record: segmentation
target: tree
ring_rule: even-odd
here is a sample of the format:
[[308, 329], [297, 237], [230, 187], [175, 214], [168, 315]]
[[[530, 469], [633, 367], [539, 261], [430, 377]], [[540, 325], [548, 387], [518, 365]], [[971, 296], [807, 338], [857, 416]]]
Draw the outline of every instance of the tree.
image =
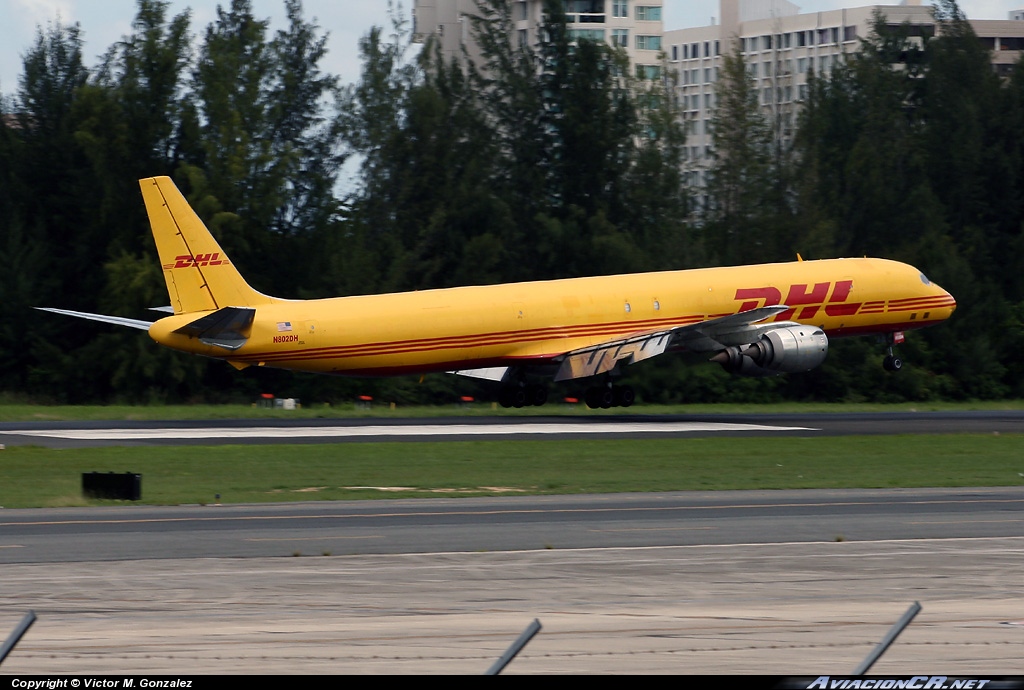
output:
[[725, 55], [716, 93], [716, 107], [712, 120], [712, 161], [707, 188], [709, 204], [703, 211], [706, 225], [705, 233], [718, 261], [725, 264], [756, 263], [776, 256], [775, 239], [766, 227], [765, 200], [773, 187], [772, 168], [772, 138], [769, 120], [761, 111], [756, 90], [741, 53], [737, 51], [730, 55]]
[[206, 30], [191, 84], [198, 107], [199, 149], [188, 164], [181, 166], [179, 175], [200, 215], [264, 291], [282, 293], [294, 290], [293, 262], [281, 261], [298, 246], [283, 239], [316, 233], [339, 213], [333, 190], [342, 161], [339, 124], [324, 110], [337, 91], [337, 78], [320, 72], [319, 64], [326, 51], [326, 37], [318, 36], [318, 25], [303, 20], [300, 0], [285, 0], [289, 26], [268, 41], [268, 20], [255, 19], [250, 0], [233, 0], [229, 9], [218, 8], [217, 19]]

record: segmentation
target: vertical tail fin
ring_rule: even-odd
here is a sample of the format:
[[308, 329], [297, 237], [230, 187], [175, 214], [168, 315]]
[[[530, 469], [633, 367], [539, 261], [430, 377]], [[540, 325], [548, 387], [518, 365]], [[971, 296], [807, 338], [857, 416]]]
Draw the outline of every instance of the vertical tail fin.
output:
[[169, 177], [154, 177], [139, 180], [172, 305], [175, 314], [216, 310], [227, 306], [250, 307], [273, 303], [273, 299], [252, 289], [237, 271], [215, 239]]

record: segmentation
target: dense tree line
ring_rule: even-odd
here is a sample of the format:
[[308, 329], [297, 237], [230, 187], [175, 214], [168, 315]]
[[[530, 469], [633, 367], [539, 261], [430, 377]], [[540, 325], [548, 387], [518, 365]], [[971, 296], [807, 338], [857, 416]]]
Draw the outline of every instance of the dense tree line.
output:
[[[472, 24], [482, 61], [446, 61], [432, 43], [415, 52], [404, 22], [371, 29], [359, 43], [364, 67], [357, 83], [344, 85], [321, 69], [328, 36], [303, 15], [300, 0], [284, 0], [288, 26], [273, 33], [246, 0], [233, 0], [194, 41], [189, 14], [169, 16], [166, 1], [139, 0], [132, 31], [108, 51], [95, 69], [83, 65], [80, 28], [56, 23], [40, 30], [26, 54], [17, 92], [0, 100], [0, 250], [8, 267], [0, 281], [0, 391], [27, 399], [65, 401], [249, 399], [263, 390], [320, 402], [367, 393], [398, 401], [442, 401], [479, 388], [453, 377], [365, 382], [232, 368], [161, 349], [142, 334], [68, 321], [30, 309], [40, 304], [141, 318], [168, 299], [136, 182], [141, 177], [170, 174], [255, 288], [267, 293], [304, 298], [726, 264], [868, 254], [905, 260], [922, 268], [955, 294], [961, 307], [951, 323], [910, 337], [905, 358], [913, 365], [896, 377], [880, 371], [881, 346], [867, 340], [838, 342], [824, 368], [811, 374], [769, 380], [733, 379], [715, 368], [665, 357], [629, 370], [632, 383], [646, 400], [915, 399], [1024, 396], [1024, 370], [1016, 354], [1024, 343], [1024, 69], [1003, 80], [992, 73], [989, 56], [952, 0], [938, 7], [945, 31], [919, 45], [880, 18], [860, 54], [812, 79], [793, 147], [782, 147], [753, 92], [741, 55], [726, 56], [721, 73], [707, 205], [698, 208], [682, 174], [687, 134], [675, 102], [671, 70], [652, 81], [632, 74], [621, 50], [569, 36], [560, 2], [548, 2], [542, 44], [524, 47], [513, 44], [509, 0], [482, 0]], [[338, 185], [346, 159], [360, 169], [355, 187]]]

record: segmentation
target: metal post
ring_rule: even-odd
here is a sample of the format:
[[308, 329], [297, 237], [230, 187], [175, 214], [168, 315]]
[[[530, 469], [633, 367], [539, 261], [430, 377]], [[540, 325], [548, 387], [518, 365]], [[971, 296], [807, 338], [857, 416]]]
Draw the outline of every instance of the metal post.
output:
[[0, 648], [0, 664], [36, 620], [35, 612], [30, 610]]
[[882, 655], [897, 637], [922, 609], [921, 605], [915, 601], [913, 605], [909, 608], [901, 618], [889, 631], [886, 636], [878, 645], [861, 663], [853, 672], [852, 675], [864, 675]]
[[498, 675], [541, 629], [541, 625], [538, 619], [535, 619], [523, 632], [519, 637], [493, 665], [486, 671], [484, 675]]

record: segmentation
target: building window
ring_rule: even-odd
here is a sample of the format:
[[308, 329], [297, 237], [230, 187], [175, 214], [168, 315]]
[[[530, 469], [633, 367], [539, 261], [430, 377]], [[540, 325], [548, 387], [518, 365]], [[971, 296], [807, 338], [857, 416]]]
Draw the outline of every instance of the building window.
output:
[[762, 37], [762, 50], [768, 50], [772, 49], [772, 35], [766, 35]]
[[528, 3], [524, 0], [524, 1], [517, 3], [518, 7], [518, 20], [528, 20]]
[[638, 35], [636, 38], [636, 48], [639, 50], [661, 50], [661, 36], [651, 35]]
[[570, 13], [599, 14], [603, 14], [604, 10], [604, 0], [565, 0], [565, 12]]
[[567, 32], [568, 37], [571, 42], [582, 40], [587, 40], [597, 42], [603, 42], [605, 38], [605, 34], [604, 30], [598, 29], [569, 29]]
[[612, 29], [611, 34], [611, 43], [613, 47], [628, 48], [628, 29]]
[[642, 65], [638, 64], [636, 67], [636, 75], [638, 79], [645, 80], [655, 80], [660, 78], [661, 74], [661, 67], [657, 65]]
[[636, 19], [643, 21], [662, 21], [662, 17], [661, 13], [662, 9], [660, 6], [636, 6]]
[[629, 0], [612, 0], [612, 17], [629, 17]]
[[672, 61], [678, 61], [679, 57], [678, 48], [680, 47], [677, 45], [673, 45], [671, 48], [671, 57]]

